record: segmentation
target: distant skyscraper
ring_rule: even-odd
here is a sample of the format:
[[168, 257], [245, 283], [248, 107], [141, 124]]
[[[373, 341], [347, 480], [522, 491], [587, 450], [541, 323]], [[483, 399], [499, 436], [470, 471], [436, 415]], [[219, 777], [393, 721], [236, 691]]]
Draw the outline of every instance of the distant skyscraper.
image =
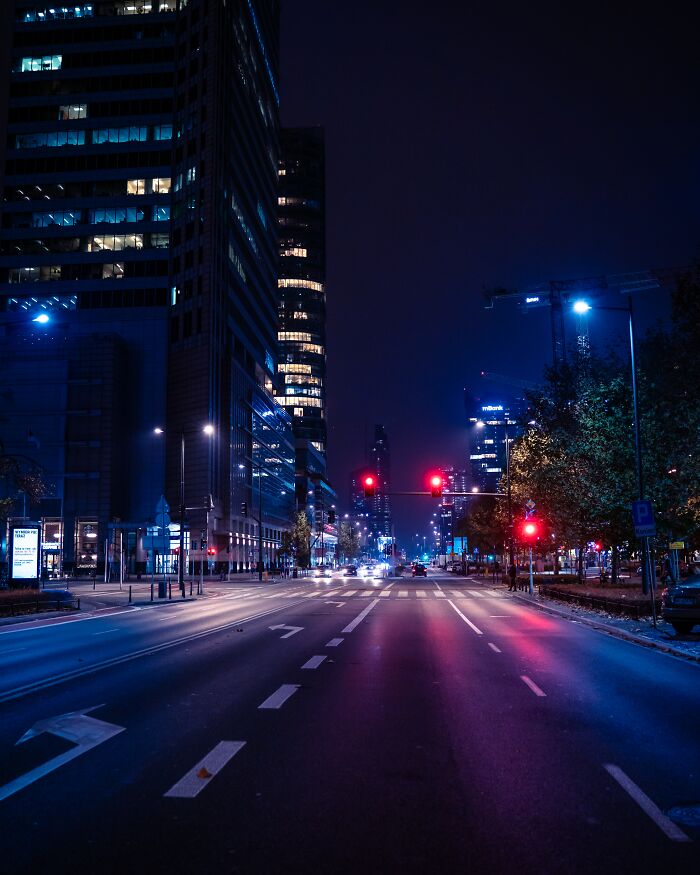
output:
[[[179, 521], [181, 446], [186, 443], [184, 490], [192, 541], [207, 541], [215, 561], [242, 566], [257, 558], [257, 540], [262, 536], [267, 561], [294, 509], [293, 448], [290, 417], [271, 397], [277, 372], [278, 267], [278, 59], [279, 3], [275, 0], [188, 0], [79, 0], [69, 5], [17, 0], [7, 23], [13, 37], [5, 75], [9, 78], [7, 113], [0, 121], [5, 148], [0, 255], [0, 332], [23, 350], [25, 406], [36, 398], [36, 413], [60, 367], [68, 376], [52, 393], [54, 409], [66, 417], [63, 433], [56, 432], [61, 458], [51, 462], [57, 498], [63, 498], [63, 551], [66, 562], [91, 568], [104, 560], [104, 545], [121, 527], [131, 566], [143, 570], [152, 546], [145, 532], [161, 492], [167, 497], [173, 522]], [[242, 499], [253, 512], [263, 491], [263, 530], [240, 513]], [[85, 551], [81, 533], [88, 525], [96, 548]], [[42, 339], [36, 338], [36, 317], [48, 318]], [[48, 451], [37, 426], [39, 464]], [[201, 435], [205, 422], [215, 426], [212, 438]], [[5, 433], [6, 451], [19, 442]], [[153, 437], [153, 426], [163, 428], [162, 438]]]
[[391, 488], [389, 440], [384, 426], [380, 424], [375, 426], [374, 440], [369, 452], [369, 469], [376, 474], [377, 484], [375, 495], [370, 501], [370, 524], [369, 528], [375, 537], [392, 537], [392, 527], [391, 502], [389, 494]]
[[325, 296], [325, 192], [324, 137], [322, 128], [292, 128], [282, 129], [278, 203], [280, 270], [279, 285], [281, 294], [279, 314], [280, 386], [278, 399], [292, 415], [295, 438], [311, 441], [316, 450], [325, 455], [327, 438], [326, 411], [326, 319]]
[[513, 440], [522, 433], [521, 420], [528, 406], [524, 398], [477, 398], [465, 392], [465, 401], [468, 429], [469, 459], [473, 483], [482, 492], [497, 492], [501, 478], [506, 472], [506, 432], [511, 445]]

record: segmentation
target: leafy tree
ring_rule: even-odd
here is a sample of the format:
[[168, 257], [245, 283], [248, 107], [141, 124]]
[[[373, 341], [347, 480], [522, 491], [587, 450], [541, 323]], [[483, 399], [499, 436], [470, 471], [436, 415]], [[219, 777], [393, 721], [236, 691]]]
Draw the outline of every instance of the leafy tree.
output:
[[36, 503], [46, 495], [47, 489], [41, 472], [35, 463], [26, 462], [19, 457], [0, 453], [0, 482], [4, 497], [0, 499], [0, 520], [4, 521], [11, 515], [15, 504], [15, 497], [18, 492], [25, 494], [28, 507]]
[[463, 537], [467, 536], [470, 552], [477, 548], [481, 554], [490, 553], [494, 548], [498, 548], [507, 541], [509, 527], [507, 516], [505, 499], [500, 499], [489, 496], [482, 496], [470, 500], [466, 515], [458, 520], [455, 526], [455, 535]]
[[296, 562], [299, 567], [308, 568], [310, 563], [310, 552], [311, 526], [307, 514], [301, 511], [296, 514], [291, 534], [291, 542], [294, 553], [296, 557]]
[[347, 560], [351, 560], [357, 557], [360, 553], [360, 541], [358, 533], [351, 523], [345, 521], [340, 524], [338, 536], [338, 553]]

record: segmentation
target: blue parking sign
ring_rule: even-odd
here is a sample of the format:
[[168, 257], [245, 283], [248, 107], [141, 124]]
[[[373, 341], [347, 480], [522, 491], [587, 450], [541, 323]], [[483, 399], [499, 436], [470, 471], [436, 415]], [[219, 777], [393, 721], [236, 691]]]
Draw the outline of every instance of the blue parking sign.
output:
[[652, 537], [656, 535], [656, 528], [652, 504], [651, 500], [640, 500], [632, 502], [632, 511], [633, 523], [636, 537]]

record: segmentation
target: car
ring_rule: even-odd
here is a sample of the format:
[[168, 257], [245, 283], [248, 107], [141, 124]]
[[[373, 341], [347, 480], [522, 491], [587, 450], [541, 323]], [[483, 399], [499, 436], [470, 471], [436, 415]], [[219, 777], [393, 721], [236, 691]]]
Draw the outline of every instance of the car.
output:
[[354, 566], [348, 566], [345, 571], [344, 576], [357, 576], [357, 568]]
[[671, 624], [677, 634], [688, 634], [696, 624], [700, 624], [700, 574], [695, 574], [675, 585], [666, 587], [662, 592], [662, 613], [663, 619]]
[[422, 576], [427, 577], [427, 570], [425, 566], [421, 564], [414, 564], [412, 571], [412, 576]]

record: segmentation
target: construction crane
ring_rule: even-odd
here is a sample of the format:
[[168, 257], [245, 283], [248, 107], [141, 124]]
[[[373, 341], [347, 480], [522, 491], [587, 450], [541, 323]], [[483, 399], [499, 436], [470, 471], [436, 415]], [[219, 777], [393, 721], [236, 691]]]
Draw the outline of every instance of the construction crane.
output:
[[[487, 302], [486, 309], [493, 308], [496, 301], [508, 299], [515, 300], [521, 309], [528, 310], [539, 307], [549, 307], [552, 339], [552, 360], [555, 367], [566, 362], [566, 352], [564, 318], [564, 304], [582, 295], [594, 299], [611, 292], [630, 295], [637, 292], [657, 289], [677, 279], [687, 268], [674, 269], [658, 269], [611, 275], [603, 275], [577, 279], [553, 280], [521, 290], [494, 288], [484, 292]], [[578, 347], [582, 352], [588, 348], [588, 340], [586, 336], [578, 339]]]
[[502, 384], [509, 385], [522, 390], [531, 390], [536, 388], [538, 384], [532, 381], [491, 372], [481, 371], [480, 376], [484, 379], [491, 382]]

